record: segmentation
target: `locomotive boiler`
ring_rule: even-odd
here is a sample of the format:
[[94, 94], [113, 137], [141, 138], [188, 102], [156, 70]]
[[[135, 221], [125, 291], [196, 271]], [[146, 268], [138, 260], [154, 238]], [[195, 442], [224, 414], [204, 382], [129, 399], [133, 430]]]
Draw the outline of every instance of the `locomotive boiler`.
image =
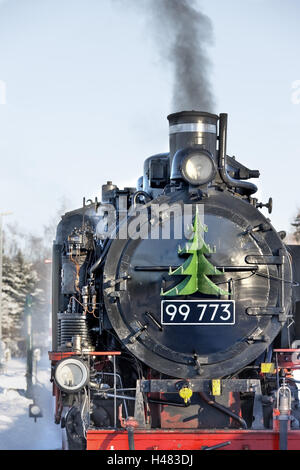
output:
[[65, 214], [59, 224], [53, 250], [52, 349], [51, 353], [53, 391], [56, 398], [55, 421], [65, 428], [69, 449], [185, 449], [300, 448], [298, 389], [292, 371], [299, 367], [297, 341], [300, 337], [298, 268], [299, 248], [284, 243], [285, 233], [277, 231], [259, 209], [265, 208], [272, 213], [272, 198], [264, 205], [254, 196], [258, 188], [250, 180], [259, 177], [259, 171], [249, 169], [227, 153], [227, 116], [195, 111], [185, 111], [169, 115], [170, 152], [151, 156], [145, 160], [143, 175], [137, 180], [137, 186], [120, 189], [110, 181], [103, 185], [101, 201], [84, 199], [83, 207]]

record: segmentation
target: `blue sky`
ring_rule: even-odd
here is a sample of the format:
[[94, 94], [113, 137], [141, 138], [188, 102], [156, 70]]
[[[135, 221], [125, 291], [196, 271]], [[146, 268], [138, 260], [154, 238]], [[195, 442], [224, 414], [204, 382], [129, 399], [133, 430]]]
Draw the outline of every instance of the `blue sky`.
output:
[[[142, 173], [143, 161], [150, 154], [168, 150], [168, 125], [166, 117], [170, 112], [172, 96], [172, 71], [168, 63], [163, 62], [149, 28], [147, 11], [128, 7], [127, 1], [117, 0], [1, 0], [0, 5], [0, 80], [6, 84], [6, 104], [0, 104], [0, 150], [1, 166], [0, 209], [13, 211], [10, 222], [15, 221], [26, 230], [41, 233], [42, 227], [55, 213], [63, 196], [69, 200], [69, 209], [79, 207], [83, 196], [89, 198], [99, 195], [102, 184], [109, 179], [120, 185], [132, 185]], [[229, 116], [228, 151], [250, 167], [261, 171], [258, 197], [265, 202], [271, 195], [274, 200], [274, 210], [271, 219], [276, 228], [287, 230], [300, 205], [300, 141], [300, 104], [292, 104], [292, 84], [300, 78], [299, 48], [300, 44], [300, 1], [296, 0], [202, 0], [197, 3], [211, 19], [214, 30], [214, 44], [207, 50], [212, 63], [211, 79], [216, 101], [216, 113], [227, 112]]]

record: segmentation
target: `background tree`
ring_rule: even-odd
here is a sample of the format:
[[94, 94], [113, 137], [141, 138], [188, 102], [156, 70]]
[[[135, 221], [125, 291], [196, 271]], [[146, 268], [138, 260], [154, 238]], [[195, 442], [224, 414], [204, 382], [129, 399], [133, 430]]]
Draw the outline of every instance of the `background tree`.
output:
[[56, 216], [52, 217], [47, 225], [43, 227], [43, 235], [39, 236], [23, 230], [16, 224], [7, 226], [4, 237], [2, 305], [2, 339], [12, 348], [12, 353], [16, 355], [20, 354], [21, 344], [25, 337], [23, 313], [26, 295], [30, 293], [33, 297], [32, 312], [32, 319], [34, 342], [35, 346], [48, 348], [50, 316], [51, 308], [51, 271], [52, 243], [55, 237], [57, 225], [61, 215], [65, 212], [67, 203], [64, 199]]
[[300, 212], [298, 212], [298, 214], [295, 218], [293, 223], [291, 225], [295, 228], [293, 232], [293, 236], [294, 240], [298, 243], [300, 243]]
[[23, 318], [24, 306], [27, 293], [32, 293], [33, 297], [38, 299], [41, 291], [38, 287], [38, 275], [32, 264], [25, 261], [23, 254], [20, 251], [12, 258], [5, 256], [3, 260], [3, 277], [2, 300], [2, 336], [5, 341], [15, 353], [22, 349], [22, 340], [24, 336], [23, 327]]

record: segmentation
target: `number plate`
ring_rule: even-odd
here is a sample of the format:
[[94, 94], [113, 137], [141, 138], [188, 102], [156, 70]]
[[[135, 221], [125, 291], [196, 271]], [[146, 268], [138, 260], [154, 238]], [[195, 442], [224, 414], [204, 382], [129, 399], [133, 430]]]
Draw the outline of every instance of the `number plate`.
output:
[[186, 300], [188, 301], [175, 300], [171, 301], [163, 300], [161, 303], [161, 323], [165, 325], [235, 325], [235, 305], [234, 300], [230, 300], [226, 301], [222, 300]]

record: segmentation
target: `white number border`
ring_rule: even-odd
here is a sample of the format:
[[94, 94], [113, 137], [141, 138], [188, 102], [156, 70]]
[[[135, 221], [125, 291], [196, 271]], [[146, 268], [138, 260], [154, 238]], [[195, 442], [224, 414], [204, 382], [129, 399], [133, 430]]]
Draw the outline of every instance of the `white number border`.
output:
[[[163, 325], [170, 326], [174, 325], [181, 326], [187, 325], [192, 326], [230, 326], [235, 325], [235, 300], [221, 300], [200, 299], [196, 300], [189, 300], [185, 301], [181, 300], [161, 300], [161, 324]], [[229, 323], [230, 322], [214, 323], [205, 323], [199, 322], [195, 323], [188, 323], [184, 322], [180, 323], [175, 323], [171, 322], [165, 323], [163, 321], [163, 313], [164, 309], [163, 308], [165, 302], [171, 304], [176, 303], [187, 304], [192, 303], [203, 303], [218, 304], [225, 303], [233, 305], [233, 321]]]

